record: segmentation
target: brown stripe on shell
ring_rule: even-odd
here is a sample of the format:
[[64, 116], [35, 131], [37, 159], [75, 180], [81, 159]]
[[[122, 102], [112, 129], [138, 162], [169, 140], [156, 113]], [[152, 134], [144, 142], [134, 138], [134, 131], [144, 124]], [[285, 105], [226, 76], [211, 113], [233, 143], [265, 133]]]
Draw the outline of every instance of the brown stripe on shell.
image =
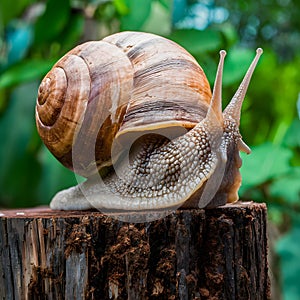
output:
[[[135, 88], [145, 84], [149, 83], [150, 79], [155, 80], [159, 79], [159, 86], [164, 87], [163, 84], [174, 84], [178, 85], [176, 90], [179, 91], [184, 89], [184, 91], [191, 89], [191, 92], [196, 92], [197, 98], [195, 95], [194, 99], [189, 99], [189, 101], [200, 102], [200, 99], [208, 104], [209, 104], [211, 97], [211, 92], [207, 82], [206, 84], [205, 80], [204, 83], [198, 79], [205, 76], [200, 66], [191, 61], [183, 59], [166, 59], [166, 60], [153, 64], [149, 66], [145, 69], [138, 70], [135, 74], [134, 82]], [[173, 74], [177, 74], [175, 79]], [[198, 74], [199, 77], [196, 77], [195, 74]]]
[[[60, 68], [64, 70], [67, 82], [67, 87], [64, 95], [60, 95], [58, 102], [47, 103], [43, 98], [38, 98], [36, 111], [38, 130], [50, 151], [68, 167], [75, 163], [76, 172], [87, 177], [98, 170], [96, 168], [110, 164], [111, 144], [117, 131], [121, 133], [130, 130], [136, 131], [141, 124], [142, 131], [152, 121], [152, 127], [166, 127], [177, 125], [190, 128], [205, 116], [211, 95], [209, 84], [201, 68], [190, 54], [174, 42], [151, 34], [135, 32], [123, 32], [108, 37], [101, 41], [82, 44], [67, 53], [52, 69]], [[59, 95], [63, 88], [50, 93]], [[41, 93], [49, 94], [47, 89], [41, 88]], [[49, 107], [43, 112], [42, 107]], [[48, 120], [50, 114], [54, 119]], [[69, 161], [71, 156], [73, 161]]]
[[111, 144], [119, 128], [123, 118], [124, 112], [130, 99], [133, 83], [133, 69], [128, 57], [116, 46], [100, 41], [98, 42], [88, 42], [74, 49], [74, 53], [84, 61], [89, 69], [91, 89], [88, 101], [88, 105], [84, 115], [84, 119], [79, 129], [73, 148], [73, 167], [76, 172], [84, 176], [96, 173], [98, 168], [110, 164], [111, 158]]
[[126, 114], [118, 135], [119, 136], [126, 132], [130, 131], [134, 132], [139, 130], [139, 125], [143, 131], [147, 128], [147, 124], [151, 125], [151, 129], [156, 128], [166, 128], [169, 126], [182, 126], [192, 128], [197, 123], [205, 117], [210, 102], [211, 96], [210, 86], [202, 69], [191, 55], [187, 51], [177, 44], [164, 38], [155, 35], [136, 32], [125, 32], [106, 37], [104, 41], [114, 44], [123, 50], [128, 56], [135, 70], [134, 79], [134, 86], [131, 99], [127, 109]]
[[[189, 74], [184, 82], [188, 87], [196, 92], [192, 99], [194, 98], [198, 101], [204, 101], [210, 104], [211, 94], [210, 87], [207, 79], [202, 69], [192, 55], [179, 45], [172, 41], [159, 36], [147, 33], [135, 32], [123, 32], [106, 37], [103, 41], [113, 44], [122, 49], [128, 56], [134, 68], [136, 74], [138, 74], [144, 70], [152, 69], [155, 65], [161, 64], [162, 65], [166, 63], [170, 60], [176, 60], [189, 62], [190, 73]], [[174, 77], [174, 72], [170, 78], [177, 80], [179, 79]], [[182, 69], [182, 73], [186, 74], [186, 69]]]
[[[181, 69], [183, 74], [179, 72], [175, 73], [177, 78], [174, 78], [174, 72], [169, 77], [181, 84], [186, 85], [197, 92], [197, 98], [194, 94], [195, 99], [210, 103], [211, 95], [210, 87], [206, 77], [202, 69], [194, 58], [184, 48], [170, 40], [147, 33], [148, 39], [139, 40], [133, 47], [131, 47], [127, 54], [135, 69], [135, 77], [139, 77], [140, 74], [148, 70], [156, 70], [157, 66], [161, 66], [160, 71], [165, 69], [172, 72], [172, 67]], [[180, 83], [180, 76], [185, 79]]]
[[164, 119], [165, 122], [175, 123], [179, 126], [183, 126], [189, 129], [193, 127], [205, 117], [207, 110], [206, 105], [201, 103], [198, 107], [189, 104], [191, 103], [185, 102], [180, 103], [178, 100], [175, 104], [170, 98], [170, 101], [160, 101], [158, 100], [154, 102], [152, 101], [145, 102], [131, 107], [127, 112], [124, 118], [123, 125], [123, 130], [127, 129], [126, 124], [129, 124], [134, 127], [142, 126], [146, 126], [148, 124], [153, 124], [157, 123], [156, 127], [158, 128], [165, 125], [161, 125], [156, 121]]
[[37, 105], [37, 110], [40, 121], [46, 126], [52, 126], [56, 122], [59, 117], [60, 113], [65, 101], [65, 91], [68, 85], [67, 81], [67, 77], [63, 69], [58, 67], [54, 68], [52, 72], [49, 72], [40, 85], [38, 92]]
[[[79, 125], [81, 124], [89, 96], [90, 90], [90, 81], [88, 69], [84, 61], [76, 55], [68, 54], [61, 59], [46, 76], [44, 80], [51, 77], [57, 70], [63, 69], [66, 77], [66, 84], [63, 95], [55, 90], [46, 93], [52, 96], [45, 101], [41, 101], [42, 105], [39, 104], [39, 100], [37, 100], [36, 113], [36, 120], [38, 131], [45, 144], [54, 155], [58, 158], [60, 158], [67, 154], [72, 148], [74, 137]], [[48, 121], [44, 123], [43, 121], [45, 114], [54, 117], [53, 121]], [[53, 107], [58, 107], [55, 105], [61, 101], [60, 110], [52, 114]], [[53, 95], [59, 96], [57, 99], [53, 99]], [[54, 101], [52, 105], [48, 104], [49, 101]], [[53, 87], [57, 87], [60, 83], [56, 83]], [[43, 91], [40, 92], [44, 95]]]

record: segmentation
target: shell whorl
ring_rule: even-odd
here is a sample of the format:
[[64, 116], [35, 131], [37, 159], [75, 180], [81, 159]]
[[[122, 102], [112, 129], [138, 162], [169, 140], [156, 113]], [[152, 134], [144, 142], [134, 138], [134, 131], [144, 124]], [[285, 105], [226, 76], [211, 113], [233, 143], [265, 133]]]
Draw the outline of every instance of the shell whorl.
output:
[[126, 143], [128, 133], [161, 130], [162, 128], [175, 127], [192, 128], [205, 117], [211, 97], [210, 87], [203, 71], [192, 56], [180, 46], [164, 38], [151, 34], [135, 32], [124, 32], [107, 37], [101, 41], [88, 42], [78, 46], [69, 52], [57, 62], [43, 80], [39, 89], [36, 110], [36, 120], [39, 133], [49, 150], [67, 167], [79, 174], [88, 177], [103, 166], [111, 164], [111, 147], [115, 136]]
[[[39, 88], [36, 109], [36, 120], [38, 130], [49, 150], [59, 159], [71, 151], [73, 139], [77, 125], [81, 123], [85, 112], [90, 91], [90, 79], [88, 69], [82, 59], [74, 55], [68, 55], [58, 62], [50, 72], [46, 75]], [[75, 88], [70, 89], [70, 86], [75, 86]]]

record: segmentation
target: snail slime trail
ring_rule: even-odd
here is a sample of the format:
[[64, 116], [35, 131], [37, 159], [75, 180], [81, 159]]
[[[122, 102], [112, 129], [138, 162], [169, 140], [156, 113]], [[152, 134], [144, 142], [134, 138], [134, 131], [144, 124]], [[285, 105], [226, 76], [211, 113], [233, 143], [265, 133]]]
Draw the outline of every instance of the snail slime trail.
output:
[[[228, 105], [222, 113], [222, 73], [226, 52], [222, 50], [220, 54], [220, 60], [212, 93], [207, 79], [202, 69], [193, 57], [182, 47], [171, 41], [153, 34], [138, 32], [122, 32], [107, 37], [102, 40], [84, 43], [71, 50], [57, 62], [45, 77], [40, 85], [36, 107], [36, 122], [39, 134], [47, 147], [62, 164], [76, 173], [87, 178], [85, 182], [56, 194], [49, 205], [54, 209], [85, 209], [96, 208], [106, 212], [113, 211], [164, 211], [168, 213], [179, 207], [213, 207], [238, 200], [238, 190], [241, 183], [239, 150], [250, 154], [250, 149], [242, 139], [239, 130], [241, 108], [252, 74], [263, 50], [258, 49], [255, 57], [237, 91]], [[99, 174], [108, 169], [112, 171], [102, 178]]]

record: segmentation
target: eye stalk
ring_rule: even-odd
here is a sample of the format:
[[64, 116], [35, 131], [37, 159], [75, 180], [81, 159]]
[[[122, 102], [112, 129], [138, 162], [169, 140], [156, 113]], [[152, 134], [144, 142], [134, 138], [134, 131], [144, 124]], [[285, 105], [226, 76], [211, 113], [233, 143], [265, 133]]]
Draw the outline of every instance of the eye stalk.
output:
[[[247, 90], [252, 76], [261, 55], [262, 55], [263, 51], [260, 47], [256, 50], [256, 54], [239, 87], [232, 99], [228, 105], [223, 112], [223, 117], [225, 121], [234, 122], [237, 128], [239, 127], [240, 123], [241, 109]], [[245, 152], [246, 154], [250, 154], [251, 150], [247, 144], [242, 140], [242, 137], [240, 137], [237, 142], [237, 146], [239, 151]]]
[[256, 55], [251, 64], [237, 91], [228, 105], [225, 109], [223, 113], [224, 119], [234, 119], [238, 127], [240, 123], [241, 108], [252, 76], [260, 57], [263, 52], [264, 51], [260, 48], [259, 47], [256, 51]]
[[209, 117], [213, 114], [215, 115], [218, 121], [222, 124], [223, 124], [222, 105], [222, 78], [223, 74], [224, 60], [226, 55], [226, 51], [221, 49], [220, 54], [220, 58], [216, 75], [211, 102], [207, 115]]
[[[228, 105], [222, 113], [222, 77], [224, 64], [224, 60], [226, 55], [226, 51], [221, 49], [220, 54], [220, 59], [217, 71], [211, 102], [208, 111], [206, 119], [212, 122], [207, 122], [212, 124], [217, 121], [222, 127], [232, 127], [228, 124], [234, 124], [234, 128], [236, 128], [237, 132], [240, 124], [241, 107], [250, 82], [252, 76], [256, 66], [263, 51], [260, 47], [256, 51], [256, 55], [252, 62], [243, 79], [238, 89], [232, 99]], [[242, 140], [241, 136], [237, 141], [238, 150], [250, 154], [251, 150], [247, 144]]]

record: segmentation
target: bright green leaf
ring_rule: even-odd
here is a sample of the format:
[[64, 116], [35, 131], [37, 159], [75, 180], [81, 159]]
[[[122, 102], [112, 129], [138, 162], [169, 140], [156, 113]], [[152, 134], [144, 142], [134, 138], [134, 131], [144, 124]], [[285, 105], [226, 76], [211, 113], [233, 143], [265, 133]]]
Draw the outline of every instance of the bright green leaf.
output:
[[125, 1], [127, 8], [128, 6], [128, 12], [127, 14], [122, 16], [121, 19], [121, 30], [140, 30], [149, 16], [151, 11], [151, 4], [152, 0], [146, 0], [142, 1], [138, 0], [127, 0]]
[[116, 9], [120, 15], [125, 15], [129, 13], [129, 9], [127, 5], [126, 6], [126, 1], [124, 0], [114, 0], [113, 2]]
[[290, 160], [293, 154], [291, 150], [280, 146], [269, 143], [266, 143], [252, 148], [252, 153], [248, 156], [242, 154], [243, 164], [241, 170], [243, 181], [243, 187], [247, 188], [259, 185], [271, 179], [277, 178], [285, 174], [290, 171]]
[[25, 60], [15, 65], [14, 65], [5, 71], [0, 77], [0, 89], [4, 88], [27, 81], [30, 81], [42, 77], [45, 73], [49, 71], [53, 64], [54, 64], [55, 60]]
[[168, 10], [163, 6], [162, 6], [160, 2], [153, 2], [152, 4], [151, 13], [149, 17], [145, 23], [143, 27], [143, 31], [150, 32], [161, 35], [166, 35], [170, 33], [171, 29], [171, 15], [169, 10]]
[[166, 9], [170, 11], [171, 11], [174, 1], [172, 0], [158, 0], [159, 3]]
[[221, 44], [221, 36], [219, 32], [211, 30], [207, 30], [203, 31], [192, 29], [179, 29], [181, 30], [176, 30], [168, 37], [172, 40], [176, 42], [182, 46], [188, 51], [192, 54], [195, 55], [205, 52], [210, 51], [214, 51], [220, 48]]
[[288, 146], [293, 147], [300, 147], [300, 121], [299, 119], [295, 119], [290, 126], [287, 131], [284, 138], [283, 143]]
[[270, 187], [270, 192], [273, 197], [280, 197], [287, 201], [291, 203], [295, 203], [300, 204], [300, 167], [294, 167], [291, 172], [287, 175], [280, 178], [272, 183]]
[[250, 63], [255, 55], [255, 51], [249, 49], [241, 48], [234, 48], [230, 50], [229, 50], [225, 60], [223, 76], [223, 83], [224, 85], [228, 85], [236, 82], [241, 80], [244, 76], [250, 64]]
[[229, 23], [224, 23], [226, 24], [222, 24], [219, 29], [220, 29], [220, 33], [221, 31], [223, 35], [226, 40], [226, 44], [230, 46], [235, 44], [238, 40], [238, 34], [237, 30], [234, 26], [233, 24]]

